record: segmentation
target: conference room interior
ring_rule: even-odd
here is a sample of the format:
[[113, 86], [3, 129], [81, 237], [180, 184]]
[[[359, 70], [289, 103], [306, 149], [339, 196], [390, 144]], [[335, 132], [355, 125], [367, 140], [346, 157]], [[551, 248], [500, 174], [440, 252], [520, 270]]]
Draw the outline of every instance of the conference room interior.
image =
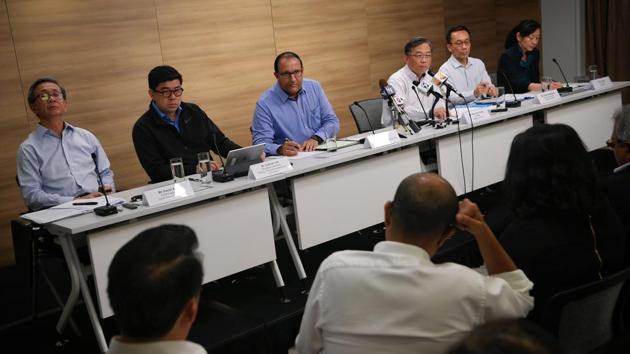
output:
[[[185, 100], [200, 105], [230, 138], [244, 147], [251, 144], [250, 124], [254, 106], [260, 94], [274, 82], [272, 65], [275, 55], [285, 50], [297, 51], [304, 61], [305, 76], [320, 81], [341, 123], [340, 137], [358, 132], [348, 106], [356, 100], [379, 97], [379, 79], [386, 78], [402, 65], [402, 47], [409, 38], [420, 34], [433, 40], [433, 65], [435, 69], [448, 58], [444, 35], [450, 24], [466, 24], [472, 31], [472, 56], [483, 59], [489, 72], [495, 71], [506, 33], [524, 17], [542, 22], [542, 72], [559, 80], [563, 79], [550, 58], [558, 57], [570, 81], [586, 74], [588, 64], [598, 64], [601, 75], [610, 75], [613, 81], [630, 81], [630, 71], [620, 58], [628, 52], [619, 39], [609, 38], [595, 25], [605, 12], [591, 1], [477, 0], [430, 0], [381, 2], [370, 0], [331, 1], [327, 0], [293, 2], [240, 0], [220, 3], [195, 0], [172, 2], [149, 1], [65, 2], [4, 0], [0, 9], [0, 42], [5, 49], [0, 55], [3, 66], [0, 101], [5, 127], [5, 154], [0, 158], [4, 167], [0, 173], [0, 194], [3, 202], [0, 211], [0, 280], [4, 285], [0, 297], [0, 339], [25, 348], [27, 352], [99, 352], [84, 307], [80, 304], [73, 316], [83, 334], [77, 337], [69, 327], [61, 336], [54, 329], [60, 312], [43, 278], [38, 278], [38, 317], [33, 319], [28, 266], [15, 263], [15, 253], [20, 251], [12, 236], [10, 222], [26, 210], [15, 181], [15, 151], [38, 122], [26, 103], [27, 86], [37, 77], [50, 74], [61, 81], [69, 92], [67, 120], [96, 134], [110, 158], [119, 191], [145, 185], [148, 179], [136, 157], [131, 139], [132, 125], [147, 107], [146, 74], [154, 65], [170, 64], [184, 74]], [[240, 272], [204, 286], [199, 317], [189, 337], [213, 353], [260, 352], [284, 352], [293, 344], [307, 296], [283, 240], [276, 240], [277, 261], [286, 285], [288, 303], [283, 303], [267, 265]], [[338, 249], [369, 249], [384, 238], [382, 224], [378, 224], [299, 252], [310, 280], [323, 259]], [[500, 182], [467, 195], [479, 204], [491, 223], [500, 221], [506, 212]], [[46, 271], [64, 299], [69, 287], [64, 264], [59, 257], [45, 259]], [[612, 156], [605, 150], [598, 150], [595, 154], [603, 171], [613, 166]], [[622, 30], [623, 4], [618, 10], [608, 12], [608, 21]], [[102, 321], [107, 339], [118, 332], [112, 317]], [[446, 248], [450, 251], [470, 238], [460, 232]], [[621, 89], [624, 104], [630, 103], [630, 88]], [[614, 343], [622, 348], [630, 339], [625, 337]]]

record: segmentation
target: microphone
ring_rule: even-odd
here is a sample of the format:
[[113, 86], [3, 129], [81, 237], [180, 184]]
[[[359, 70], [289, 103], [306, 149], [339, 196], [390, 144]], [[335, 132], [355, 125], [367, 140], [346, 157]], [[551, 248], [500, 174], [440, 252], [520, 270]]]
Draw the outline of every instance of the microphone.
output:
[[381, 88], [380, 94], [383, 99], [388, 101], [388, 105], [392, 113], [392, 118], [405, 128], [405, 129], [411, 133], [416, 132], [421, 129], [414, 123], [413, 124], [407, 119], [406, 114], [403, 110], [399, 105], [399, 103], [402, 103], [402, 98], [396, 97], [395, 96], [396, 93], [392, 86], [387, 84], [386, 80], [380, 78], [379, 85]]
[[518, 101], [517, 96], [516, 98], [515, 92], [507, 75], [504, 71], [498, 71], [504, 78], [514, 97], [514, 101], [509, 103], [506, 99], [505, 105], [506, 104], [505, 108], [511, 108], [520, 107], [521, 105], [521, 101]]
[[92, 153], [91, 156], [93, 160], [95, 165], [95, 169], [97, 176], [97, 182], [105, 197], [106, 205], [94, 208], [94, 213], [99, 216], [106, 216], [118, 213], [118, 210], [116, 206], [110, 205], [101, 177], [100, 170], [98, 166], [97, 158], [95, 153]]
[[223, 159], [222, 158], [221, 154], [216, 141], [216, 135], [214, 131], [213, 130], [212, 135], [214, 145], [217, 154], [220, 160], [223, 167], [223, 171], [213, 171], [212, 174], [212, 179], [217, 182], [222, 183], [234, 180], [234, 174], [228, 173], [227, 173], [225, 169], [226, 167]]
[[438, 99], [442, 99], [443, 97], [440, 93], [434, 90], [434, 87], [432, 81], [429, 77], [428, 75], [424, 75], [421, 81], [415, 80], [414, 79], [412, 89], [416, 88], [422, 93], [426, 96], [433, 95]]
[[572, 92], [573, 90], [572, 86], [571, 88], [566, 77], [560, 65], [556, 59], [552, 57], [552, 61], [556, 64], [560, 71], [563, 78], [567, 86], [559, 88], [556, 90], [560, 93]]
[[432, 78], [433, 76], [433, 82], [436, 86], [440, 86], [442, 85], [446, 87], [447, 89], [447, 97], [448, 95], [448, 91], [452, 91], [463, 99], [465, 99], [465, 97], [454, 88], [447, 80], [448, 80], [448, 76], [444, 73], [440, 71], [437, 74], [432, 72], [433, 71], [429, 70], [427, 72]]

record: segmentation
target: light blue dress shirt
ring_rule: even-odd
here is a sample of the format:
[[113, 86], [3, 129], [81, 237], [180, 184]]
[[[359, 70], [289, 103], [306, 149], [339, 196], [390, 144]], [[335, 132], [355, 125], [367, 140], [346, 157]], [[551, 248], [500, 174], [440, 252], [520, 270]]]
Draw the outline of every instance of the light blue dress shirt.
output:
[[[461, 64], [452, 54], [447, 61], [441, 66], [439, 70], [445, 73], [448, 77], [448, 81], [461, 93], [466, 97], [466, 100], [475, 100], [474, 91], [477, 85], [482, 81], [489, 83], [491, 83], [491, 79], [486, 70], [484, 63], [480, 60], [469, 56], [467, 65]], [[452, 94], [451, 99], [458, 103], [462, 102], [462, 99]]]
[[302, 87], [296, 100], [291, 99], [278, 83], [263, 93], [257, 103], [254, 114], [252, 126], [252, 136], [254, 144], [265, 143], [265, 154], [270, 155], [276, 155], [278, 149], [287, 139], [295, 141], [300, 144], [315, 135], [324, 140], [328, 137], [336, 135], [339, 130], [339, 121], [319, 83], [313, 80], [304, 79]]
[[88, 131], [65, 123], [61, 138], [50, 130], [39, 124], [36, 128], [20, 146], [17, 153], [17, 174], [23, 199], [31, 210], [37, 210], [66, 202], [81, 194], [98, 191], [97, 176], [91, 154], [95, 152], [104, 185], [110, 185], [114, 191], [113, 173], [110, 169], [110, 163], [98, 139]]
[[156, 101], [152, 101], [151, 106], [158, 115], [162, 121], [163, 121], [167, 124], [172, 126], [176, 128], [177, 131], [181, 133], [179, 125], [179, 119], [182, 109], [181, 105], [177, 108], [176, 115], [176, 119], [172, 120], [168, 115], [161, 111], [155, 102]]

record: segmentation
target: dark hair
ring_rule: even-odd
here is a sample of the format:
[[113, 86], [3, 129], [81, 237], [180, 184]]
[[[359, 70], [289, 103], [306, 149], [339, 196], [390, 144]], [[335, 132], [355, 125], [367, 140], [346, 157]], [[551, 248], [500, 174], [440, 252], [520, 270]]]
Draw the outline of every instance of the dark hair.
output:
[[533, 20], [523, 20], [507, 34], [504, 46], [506, 50], [517, 44], [516, 34], [519, 33], [523, 37], [528, 36], [537, 30], [541, 28], [541, 26], [537, 21]]
[[422, 44], [428, 44], [431, 48], [432, 50], [432, 45], [431, 41], [426, 38], [422, 37], [413, 37], [409, 42], [408, 41], [404, 47], [404, 54], [407, 55], [411, 55], [412, 52], [414, 48]]
[[281, 53], [275, 58], [274, 63], [274, 73], [278, 73], [279, 68], [279, 64], [282, 59], [293, 58], [297, 59], [300, 63], [300, 66], [303, 67], [303, 64], [301, 58], [295, 53], [290, 51], [286, 51]]
[[200, 293], [203, 271], [200, 257], [196, 251], [198, 244], [197, 237], [192, 229], [183, 225], [162, 225], [142, 232], [127, 243], [115, 254], [108, 271], [108, 296], [118, 324], [123, 335], [136, 338], [154, 338], [164, 336], [173, 326], [189, 300]]
[[53, 83], [57, 85], [60, 89], [64, 100], [68, 99], [67, 98], [67, 94], [65, 89], [55, 78], [51, 77], [40, 77], [33, 82], [29, 87], [27, 99], [29, 104], [33, 104], [37, 98], [37, 94], [35, 91], [38, 86], [43, 83]]
[[183, 79], [181, 74], [174, 68], [170, 66], [166, 65], [161, 66], [157, 66], [150, 71], [148, 75], [148, 81], [149, 89], [155, 90], [157, 86], [161, 83], [178, 79], [183, 84]]
[[524, 217], [539, 215], [579, 215], [592, 214], [597, 210], [601, 198], [594, 165], [581, 140], [573, 128], [563, 124], [538, 124], [517, 135], [513, 140], [507, 164], [504, 185], [505, 196], [511, 209], [517, 216]]
[[458, 210], [458, 202], [454, 191], [450, 184], [440, 176], [430, 173], [416, 173], [405, 178], [397, 188], [392, 204], [391, 215], [402, 231], [408, 235], [420, 235], [435, 236], [442, 233], [448, 228], [453, 226], [455, 216]]
[[455, 25], [450, 27], [449, 27], [446, 34], [446, 43], [450, 43], [451, 41], [451, 34], [454, 32], [462, 31], [466, 31], [470, 37], [471, 33], [467, 27], [463, 25]]
[[500, 320], [486, 323], [475, 328], [462, 340], [453, 346], [446, 354], [562, 354], [563, 352], [557, 340], [549, 333], [536, 325], [526, 320]]
[[626, 142], [630, 143], [630, 104], [624, 106], [616, 111], [613, 117], [614, 123], [614, 134], [616, 139], [620, 142]]

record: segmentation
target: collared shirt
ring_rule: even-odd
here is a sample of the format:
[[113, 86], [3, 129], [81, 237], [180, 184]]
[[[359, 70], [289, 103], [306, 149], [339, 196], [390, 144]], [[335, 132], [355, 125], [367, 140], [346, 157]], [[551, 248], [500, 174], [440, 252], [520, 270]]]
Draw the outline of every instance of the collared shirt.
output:
[[152, 101], [151, 106], [158, 115], [160, 119], [166, 123], [167, 124], [172, 126], [176, 128], [177, 131], [181, 133], [179, 125], [179, 120], [180, 114], [182, 110], [182, 106], [181, 105], [177, 108], [176, 113], [176, 119], [172, 120], [169, 116], [161, 111], [155, 102], [156, 101]]
[[92, 153], [96, 154], [103, 184], [110, 185], [114, 191], [113, 173], [110, 169], [110, 163], [98, 139], [88, 131], [65, 123], [61, 138], [50, 130], [40, 124], [19, 147], [17, 154], [17, 174], [23, 199], [31, 210], [37, 210], [66, 202], [83, 193], [97, 192], [99, 190]]
[[289, 95], [277, 83], [262, 94], [256, 105], [252, 125], [252, 136], [254, 144], [265, 143], [265, 153], [269, 155], [276, 155], [279, 147], [288, 139], [301, 144], [314, 135], [324, 140], [337, 134], [339, 130], [339, 121], [319, 83], [313, 80], [304, 79], [302, 87], [298, 94], [297, 100], [290, 99]]
[[110, 343], [108, 354], [207, 354], [206, 350], [203, 347], [196, 343], [182, 340], [183, 341], [158, 341], [142, 343], [129, 343], [119, 341], [117, 337], [113, 337]]
[[469, 99], [473, 100], [475, 98], [474, 93], [475, 88], [480, 82], [484, 81], [491, 84], [491, 79], [486, 70], [484, 63], [480, 60], [469, 56], [467, 65], [460, 63], [452, 54], [449, 59], [438, 69], [448, 75], [448, 80], [467, 100]]
[[477, 325], [496, 318], [524, 317], [533, 307], [533, 298], [528, 294], [533, 285], [521, 270], [486, 276], [466, 267], [453, 263], [433, 264], [427, 252], [419, 247], [398, 242], [384, 241], [376, 245], [373, 252], [363, 251], [341, 251], [329, 256], [320, 266], [310, 291], [296, 344], [298, 353], [404, 353], [442, 354], [455, 342]]
[[[413, 120], [422, 120], [427, 118], [425, 114], [430, 114], [431, 109], [435, 101], [435, 96], [426, 96], [419, 92], [420, 102], [412, 88], [414, 80], [419, 80], [416, 74], [406, 65], [400, 69], [389, 77], [388, 84], [393, 87], [397, 97], [401, 97], [404, 101], [404, 109], [408, 116]], [[383, 110], [381, 120], [382, 126], [390, 126], [393, 124], [392, 119], [392, 114], [386, 100], [383, 101]], [[445, 107], [445, 102], [441, 99], [437, 102], [436, 107]], [[439, 88], [434, 85], [434, 91], [440, 92]]]

